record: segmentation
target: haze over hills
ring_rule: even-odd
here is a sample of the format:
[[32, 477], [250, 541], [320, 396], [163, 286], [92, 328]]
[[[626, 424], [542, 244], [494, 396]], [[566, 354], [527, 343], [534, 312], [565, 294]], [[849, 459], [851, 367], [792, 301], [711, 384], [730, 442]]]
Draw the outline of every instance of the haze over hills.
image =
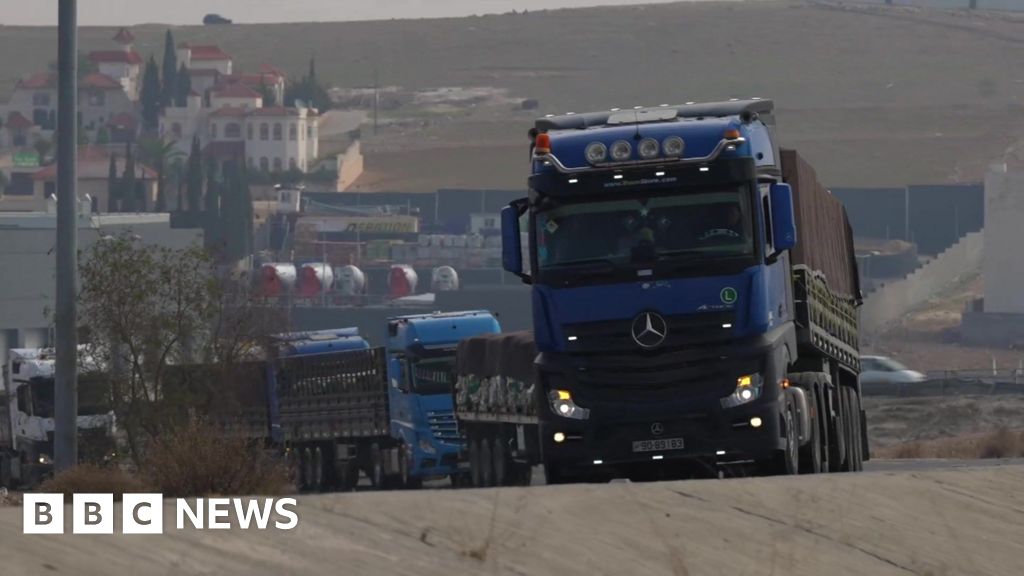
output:
[[[377, 70], [382, 84], [414, 90], [450, 86], [485, 86], [506, 89], [510, 97], [539, 99], [539, 111], [475, 113], [466, 118], [432, 118], [416, 131], [380, 134], [386, 147], [368, 138], [368, 189], [427, 190], [442, 186], [523, 187], [525, 132], [535, 114], [751, 96], [772, 97], [777, 103], [782, 143], [802, 149], [830, 186], [873, 186], [974, 181], [1017, 140], [1024, 127], [1024, 61], [1019, 57], [1024, 41], [1024, 21], [1017, 15], [860, 6], [782, 0], [746, 3], [689, 3], [547, 11], [525, 14], [453, 19], [175, 28], [177, 40], [218, 44], [234, 55], [243, 70], [268, 61], [299, 77], [314, 54], [321, 79], [340, 87], [369, 87]], [[36, 28], [0, 28], [0, 52], [20, 56], [0, 62], [0, 94], [7, 94], [19, 76], [44, 67], [56, 57], [53, 30]], [[162, 53], [164, 26], [133, 27], [142, 55]], [[114, 29], [86, 28], [81, 32], [83, 49], [106, 46]]]
[[[145, 23], [198, 24], [206, 14], [218, 13], [237, 22], [250, 23], [349, 21], [457, 17], [479, 14], [499, 14], [514, 11], [552, 9], [607, 5], [629, 5], [684, 1], [698, 2], [710, 0], [378, 0], [368, 2], [359, 0], [292, 0], [285, 2], [278, 0], [179, 0], [172, 2], [157, 0], [79, 0], [80, 24], [85, 25], [133, 25]], [[57, 2], [19, 2], [15, 0], [0, 0], [5, 25], [55, 25], [57, 16]]]

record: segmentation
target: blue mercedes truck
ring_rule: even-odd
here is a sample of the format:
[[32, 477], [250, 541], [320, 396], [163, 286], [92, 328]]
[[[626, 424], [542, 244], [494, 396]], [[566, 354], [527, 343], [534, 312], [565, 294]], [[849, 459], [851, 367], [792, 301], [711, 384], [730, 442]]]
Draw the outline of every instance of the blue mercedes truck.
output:
[[500, 325], [494, 316], [486, 310], [401, 316], [388, 319], [388, 354], [389, 402], [391, 414], [391, 434], [400, 446], [399, 484], [409, 487], [418, 487], [425, 478], [449, 477], [454, 485], [463, 484], [459, 464], [463, 445], [454, 415], [452, 390], [455, 382], [455, 349], [461, 340], [479, 335], [500, 333]]
[[[764, 474], [859, 470], [868, 453], [865, 420], [860, 401], [857, 309], [861, 302], [851, 229], [843, 207], [818, 181], [813, 168], [794, 151], [781, 149], [776, 141], [773, 102], [757, 99], [551, 116], [539, 119], [531, 131], [529, 195], [504, 209], [502, 217], [504, 267], [532, 286], [533, 334], [469, 339], [460, 347], [456, 413], [468, 439], [475, 482], [480, 485], [519, 482], [528, 466], [543, 463], [549, 484], [614, 475], [676, 477], [693, 472], [740, 468]], [[502, 404], [485, 402], [491, 386], [529, 400]]]
[[[418, 488], [428, 478], [449, 477], [457, 484], [461, 479], [459, 463], [462, 444], [453, 413], [452, 394], [456, 345], [465, 338], [501, 331], [495, 317], [485, 310], [400, 316], [388, 319], [386, 346], [373, 347], [353, 328], [275, 335], [265, 367], [265, 392], [254, 397], [256, 404], [250, 412], [252, 424], [244, 428], [249, 435], [258, 436], [268, 429], [271, 445], [282, 446], [293, 463], [299, 488], [308, 491], [355, 488], [363, 475], [374, 488]], [[261, 418], [260, 406], [265, 405], [266, 421]]]

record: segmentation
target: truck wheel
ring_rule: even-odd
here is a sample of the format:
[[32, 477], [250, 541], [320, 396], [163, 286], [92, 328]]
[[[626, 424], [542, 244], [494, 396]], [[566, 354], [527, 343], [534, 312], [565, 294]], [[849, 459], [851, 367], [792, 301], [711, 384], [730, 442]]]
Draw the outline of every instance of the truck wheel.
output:
[[818, 396], [817, 387], [813, 387], [810, 391], [811, 395], [810, 433], [811, 437], [808, 443], [800, 449], [800, 453], [799, 457], [801, 474], [819, 474], [822, 470], [822, 445]]
[[481, 460], [480, 438], [473, 435], [469, 441], [469, 452], [470, 468], [471, 472], [470, 477], [471, 486], [478, 488], [483, 487], [482, 473], [483, 467]]
[[828, 425], [829, 451], [829, 472], [838, 472], [842, 471], [845, 436], [844, 416], [842, 404], [842, 388], [837, 385], [831, 391], [826, 407], [835, 409], [835, 417], [829, 419]]
[[313, 471], [312, 468], [312, 454], [309, 448], [306, 448], [302, 450], [300, 457], [300, 489], [304, 491], [310, 490], [312, 486]]
[[853, 446], [854, 446], [852, 462], [853, 462], [853, 471], [863, 471], [863, 421], [861, 417], [861, 412], [860, 401], [858, 396], [856, 390], [850, 389], [850, 397], [851, 419], [854, 438]]
[[370, 468], [371, 473], [369, 477], [374, 488], [380, 490], [385, 488], [385, 484], [386, 478], [384, 470], [383, 455], [378, 444], [374, 443], [370, 449], [370, 457], [371, 461]]
[[780, 475], [793, 475], [799, 472], [800, 459], [799, 440], [796, 428], [796, 420], [795, 409], [791, 401], [787, 399], [785, 411], [783, 415], [783, 422], [785, 437], [785, 447], [783, 451], [776, 456], [774, 469], [774, 473]]
[[359, 468], [355, 460], [342, 463], [339, 470], [339, 488], [343, 491], [353, 491], [357, 487], [359, 479]]
[[317, 447], [313, 452], [312, 465], [312, 484], [311, 488], [315, 491], [321, 491], [324, 486], [324, 475], [323, 454], [321, 448]]
[[483, 487], [494, 487], [494, 460], [491, 442], [486, 438], [481, 438], [480, 443], [481, 482]]
[[852, 459], [853, 451], [853, 443], [852, 422], [850, 417], [849, 392], [849, 388], [840, 388], [840, 398], [841, 412], [840, 423], [843, 442], [843, 446], [840, 469], [841, 472], [848, 472], [853, 471]]
[[555, 464], [550, 464], [544, 463], [545, 479], [545, 485], [553, 485], [566, 484], [571, 482], [571, 477], [566, 468]]
[[500, 434], [493, 439], [493, 446], [492, 450], [494, 482], [494, 486], [506, 486], [510, 484], [510, 472], [508, 464], [507, 450], [502, 436]]
[[410, 472], [411, 462], [411, 451], [408, 446], [403, 444], [400, 450], [400, 465], [401, 483], [402, 487], [409, 489], [416, 489], [421, 487], [422, 481], [420, 477], [412, 476]]

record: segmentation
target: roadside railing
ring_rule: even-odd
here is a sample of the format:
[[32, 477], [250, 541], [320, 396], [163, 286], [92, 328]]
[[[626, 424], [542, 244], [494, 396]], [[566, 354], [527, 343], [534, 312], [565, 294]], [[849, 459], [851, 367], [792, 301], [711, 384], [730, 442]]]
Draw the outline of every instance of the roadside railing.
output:
[[927, 397], [1013, 394], [1024, 394], [1024, 371], [1017, 369], [1013, 370], [949, 370], [927, 372], [927, 381], [911, 383], [861, 383], [863, 396]]

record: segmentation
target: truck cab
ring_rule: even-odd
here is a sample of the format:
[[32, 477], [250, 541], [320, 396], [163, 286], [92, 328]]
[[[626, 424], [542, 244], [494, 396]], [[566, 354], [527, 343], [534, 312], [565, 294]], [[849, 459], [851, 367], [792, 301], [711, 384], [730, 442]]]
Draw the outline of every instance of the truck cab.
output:
[[[8, 363], [3, 368], [3, 380], [0, 386], [0, 487], [16, 484], [33, 485], [53, 471], [53, 454], [55, 394], [55, 355], [53, 349], [10, 349]], [[112, 456], [115, 446], [116, 421], [110, 406], [105, 379], [83, 370], [78, 382], [78, 416], [79, 454], [82, 461], [100, 461]]]
[[487, 311], [461, 312], [402, 316], [389, 319], [387, 340], [389, 392], [392, 436], [404, 446], [403, 457], [407, 459], [410, 479], [446, 476], [458, 480], [458, 464], [462, 443], [453, 410], [452, 388], [455, 381], [455, 351], [460, 340], [473, 336], [500, 332], [499, 322]]
[[[791, 251], [797, 239], [793, 192], [783, 178], [783, 161], [774, 137], [773, 102], [757, 99], [552, 116], [539, 119], [531, 133], [529, 196], [508, 206], [502, 214], [504, 266], [532, 285], [533, 319], [537, 350], [538, 404], [551, 407], [540, 411], [540, 437], [549, 476], [590, 468], [686, 459], [761, 461], [786, 450], [787, 373], [799, 358]], [[520, 230], [527, 239], [525, 258]]]

